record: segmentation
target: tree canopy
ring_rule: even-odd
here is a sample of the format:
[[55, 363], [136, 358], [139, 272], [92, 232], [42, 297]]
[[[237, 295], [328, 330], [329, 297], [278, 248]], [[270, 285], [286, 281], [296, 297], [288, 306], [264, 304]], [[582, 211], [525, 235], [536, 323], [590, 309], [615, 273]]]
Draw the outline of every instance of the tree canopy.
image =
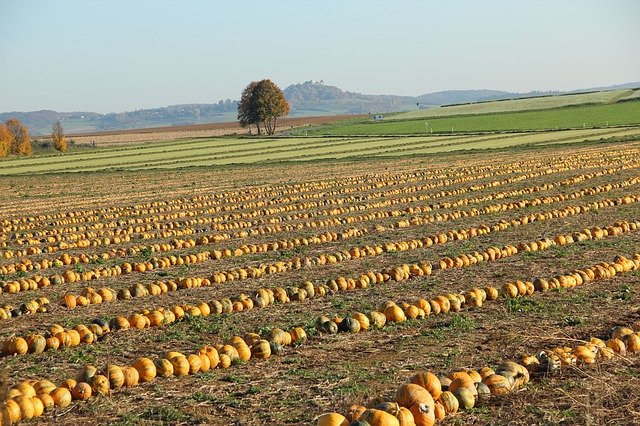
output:
[[61, 125], [60, 121], [57, 121], [52, 130], [52, 138], [55, 149], [59, 151], [64, 152], [67, 150], [68, 146], [64, 133], [64, 129]]
[[243, 128], [255, 124], [259, 135], [263, 128], [268, 135], [274, 134], [278, 117], [286, 116], [289, 112], [289, 105], [285, 99], [283, 91], [274, 83], [268, 79], [251, 82], [242, 92], [241, 99], [238, 104], [238, 121]]
[[18, 119], [8, 119], [5, 124], [7, 129], [12, 136], [10, 151], [12, 154], [21, 155], [31, 155], [32, 151], [32, 146], [27, 127], [22, 124]]

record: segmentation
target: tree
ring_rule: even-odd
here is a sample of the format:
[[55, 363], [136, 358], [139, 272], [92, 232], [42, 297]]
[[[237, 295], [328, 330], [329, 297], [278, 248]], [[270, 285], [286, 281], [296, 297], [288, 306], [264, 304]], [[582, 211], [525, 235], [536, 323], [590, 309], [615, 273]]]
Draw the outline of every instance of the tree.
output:
[[258, 135], [261, 135], [260, 119], [258, 114], [257, 91], [258, 82], [250, 82], [241, 94], [241, 99], [238, 104], [238, 115], [237, 119], [242, 127], [246, 127], [255, 124], [257, 128]]
[[31, 155], [32, 151], [32, 146], [27, 127], [22, 124], [18, 119], [8, 119], [5, 124], [12, 136], [11, 151], [12, 154], [21, 155]]
[[13, 136], [6, 126], [0, 122], [0, 157], [4, 157], [8, 156], [11, 151], [12, 142], [13, 140]]
[[289, 112], [289, 106], [281, 89], [269, 79], [265, 79], [258, 82], [252, 82], [243, 90], [240, 102], [238, 104], [238, 120], [241, 126], [244, 127], [255, 124], [257, 128], [258, 134], [261, 134], [261, 128], [264, 128], [267, 134], [271, 135], [275, 132], [277, 117], [286, 116]]
[[66, 152], [68, 147], [65, 135], [64, 134], [64, 130], [61, 125], [59, 120], [57, 121], [52, 130], [52, 138], [55, 149], [62, 152]]

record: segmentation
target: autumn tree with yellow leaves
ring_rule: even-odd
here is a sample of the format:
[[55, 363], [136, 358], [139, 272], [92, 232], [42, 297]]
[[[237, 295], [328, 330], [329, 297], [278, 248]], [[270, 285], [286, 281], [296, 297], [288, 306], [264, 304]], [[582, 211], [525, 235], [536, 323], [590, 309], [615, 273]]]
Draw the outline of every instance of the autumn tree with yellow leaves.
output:
[[57, 121], [52, 130], [52, 138], [55, 149], [62, 152], [66, 152], [68, 148], [68, 145], [64, 134], [64, 130], [61, 125], [59, 120]]
[[10, 119], [5, 122], [5, 125], [12, 137], [10, 149], [10, 153], [17, 155], [32, 155], [32, 146], [27, 127], [22, 124], [18, 119]]

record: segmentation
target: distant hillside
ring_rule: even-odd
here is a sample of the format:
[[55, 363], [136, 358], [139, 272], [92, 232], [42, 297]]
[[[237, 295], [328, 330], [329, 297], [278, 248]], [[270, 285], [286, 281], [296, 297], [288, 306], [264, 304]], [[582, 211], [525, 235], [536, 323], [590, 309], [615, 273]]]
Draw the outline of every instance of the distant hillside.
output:
[[284, 89], [284, 93], [291, 106], [291, 115], [356, 114], [401, 111], [415, 108], [417, 101], [415, 97], [390, 95], [366, 95], [342, 90], [338, 87], [326, 85], [321, 82], [308, 81], [301, 84], [291, 85]]
[[[490, 101], [560, 95], [562, 94], [634, 88], [640, 87], [640, 82], [563, 92], [553, 91], [520, 93], [492, 90], [453, 90], [430, 93], [418, 96], [368, 95], [346, 91], [334, 86], [326, 85], [322, 82], [307, 81], [300, 84], [293, 84], [284, 89], [285, 96], [291, 105], [291, 116], [295, 117], [397, 112], [429, 109], [445, 105], [476, 103]], [[28, 112], [10, 112], [0, 114], [0, 121], [5, 121], [10, 118], [16, 118], [22, 121], [34, 136], [50, 134], [52, 126], [59, 120], [68, 134], [169, 126], [236, 121], [237, 101], [228, 100], [209, 104], [186, 104], [117, 113], [103, 114], [91, 112], [59, 112], [47, 110]]]
[[188, 104], [116, 113], [102, 114], [90, 112], [59, 112], [47, 110], [30, 112], [13, 112], [0, 114], [0, 121], [5, 121], [10, 118], [16, 118], [20, 120], [29, 128], [32, 135], [48, 135], [56, 121], [60, 121], [66, 133], [78, 133], [122, 130], [153, 127], [171, 126], [229, 121], [234, 121], [237, 113], [237, 101], [226, 100], [213, 104]]

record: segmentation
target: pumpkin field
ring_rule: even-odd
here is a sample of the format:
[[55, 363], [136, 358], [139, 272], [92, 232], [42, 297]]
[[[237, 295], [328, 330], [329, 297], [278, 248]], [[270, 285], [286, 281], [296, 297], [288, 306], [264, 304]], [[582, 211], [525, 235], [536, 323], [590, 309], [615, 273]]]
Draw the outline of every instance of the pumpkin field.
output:
[[[378, 139], [311, 138], [219, 141], [270, 160], [298, 155], [314, 162], [259, 161], [230, 165], [225, 156], [207, 166], [177, 169], [170, 161], [184, 161], [167, 143], [111, 151], [111, 160], [55, 156], [16, 161], [0, 182], [0, 366], [2, 424], [218, 424], [222, 425], [299, 424], [330, 426], [513, 424], [631, 424], [640, 422], [640, 147], [634, 127], [614, 130], [628, 139], [605, 140], [611, 129], [524, 134]], [[313, 147], [329, 143], [346, 154], [329, 159]], [[82, 173], [56, 174], [56, 162], [73, 161]], [[209, 157], [222, 156], [225, 149], [194, 140]], [[451, 143], [498, 150], [446, 152]], [[166, 167], [146, 166], [162, 156]], [[109, 171], [108, 162], [121, 164], [123, 170]], [[492, 146], [475, 145], [490, 138]]]

